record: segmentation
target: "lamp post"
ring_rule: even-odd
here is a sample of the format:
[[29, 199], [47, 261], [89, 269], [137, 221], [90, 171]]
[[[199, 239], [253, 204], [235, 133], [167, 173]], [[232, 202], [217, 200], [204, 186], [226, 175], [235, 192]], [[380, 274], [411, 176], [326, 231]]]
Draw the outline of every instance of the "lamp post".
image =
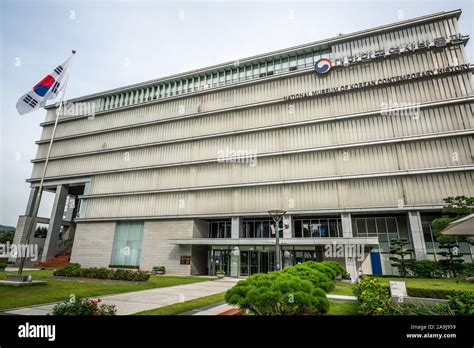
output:
[[283, 215], [287, 212], [283, 210], [269, 210], [268, 212], [273, 219], [276, 225], [275, 227], [276, 243], [276, 251], [275, 255], [276, 259], [276, 269], [278, 272], [281, 268], [281, 259], [279, 241], [279, 230], [280, 232], [279, 224], [283, 217]]

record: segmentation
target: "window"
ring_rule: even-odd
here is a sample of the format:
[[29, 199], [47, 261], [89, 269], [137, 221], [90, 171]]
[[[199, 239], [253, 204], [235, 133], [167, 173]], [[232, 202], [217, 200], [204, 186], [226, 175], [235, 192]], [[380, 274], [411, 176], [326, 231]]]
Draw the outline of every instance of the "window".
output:
[[258, 64], [254, 64], [253, 67], [253, 78], [257, 78], [259, 75], [259, 64], [257, 63]]
[[293, 70], [295, 70], [297, 66], [297, 61], [296, 56], [292, 56], [291, 58], [290, 56], [290, 61], [289, 66], [291, 71], [292, 69], [293, 67]]
[[239, 67], [239, 80], [242, 81], [244, 80], [245, 76], [245, 67], [241, 67], [240, 69]]
[[232, 74], [232, 83], [236, 83], [238, 80], [238, 69], [233, 69]]
[[[247, 220], [244, 220], [240, 231], [240, 238], [275, 238], [275, 236], [272, 232], [272, 228], [271, 226], [275, 224], [273, 220], [258, 220], [251, 219]], [[283, 239], [283, 231], [280, 230], [279, 237]], [[283, 221], [280, 224], [280, 229], [283, 228]]]
[[305, 65], [305, 56], [304, 54], [302, 55], [298, 55], [297, 60], [297, 64], [298, 68], [303, 68]]
[[280, 73], [282, 68], [281, 59], [275, 59], [275, 72], [276, 74]]
[[267, 76], [273, 75], [274, 66], [273, 61], [267, 63]]
[[144, 223], [142, 222], [117, 222], [115, 231], [112, 255], [111, 264], [122, 265], [131, 265], [138, 266], [140, 261], [141, 252], [143, 235]]
[[252, 70], [251, 66], [247, 66], [246, 69], [246, 80], [252, 79], [251, 78], [252, 74]]
[[281, 72], [284, 73], [289, 71], [289, 57], [285, 57], [287, 58], [282, 58], [282, 68]]
[[306, 56], [305, 63], [306, 67], [311, 67], [313, 64], [313, 53], [307, 53]]
[[218, 85], [221, 86], [224, 84], [224, 72], [220, 72], [219, 75]]
[[229, 221], [211, 221], [209, 225], [209, 238], [231, 238], [231, 222]]
[[341, 219], [337, 218], [312, 218], [308, 219], [293, 219], [294, 231], [294, 238], [309, 238], [342, 237], [342, 228]]
[[354, 236], [359, 237], [375, 237], [379, 239], [380, 251], [385, 253], [389, 252], [391, 240], [403, 238], [409, 239], [408, 234], [408, 228], [405, 216], [394, 216], [390, 217], [368, 217], [354, 218], [352, 222], [354, 230]]

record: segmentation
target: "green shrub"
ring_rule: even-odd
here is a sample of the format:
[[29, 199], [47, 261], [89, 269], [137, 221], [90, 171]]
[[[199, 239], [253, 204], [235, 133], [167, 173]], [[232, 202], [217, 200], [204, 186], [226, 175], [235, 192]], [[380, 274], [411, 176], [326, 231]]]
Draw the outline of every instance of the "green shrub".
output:
[[235, 286], [226, 292], [225, 299], [227, 303], [237, 305], [243, 310], [245, 310], [255, 315], [318, 315], [326, 313], [329, 308], [329, 303], [323, 290], [319, 288], [315, 288], [310, 281], [301, 279], [288, 273], [280, 272], [274, 272], [267, 274], [256, 274], [249, 277], [248, 279], [239, 281]]
[[474, 276], [474, 263], [464, 263], [462, 266], [461, 275], [464, 277], [470, 277]]
[[119, 269], [113, 270], [102, 267], [100, 268], [95, 267], [91, 268], [83, 268], [78, 264], [69, 264], [54, 271], [54, 276], [74, 277], [78, 277], [98, 279], [124, 280], [129, 281], [147, 281], [150, 276], [148, 273], [141, 271], [134, 271], [126, 269]]
[[152, 268], [152, 271], [155, 272], [165, 272], [166, 270], [165, 266], [156, 266]]
[[446, 315], [474, 315], [474, 292], [458, 292], [454, 295], [449, 297], [448, 303], [439, 303], [432, 306], [429, 306], [421, 304], [405, 304], [403, 305], [395, 304], [394, 307], [396, 315], [435, 315], [439, 316]]
[[90, 300], [86, 298], [77, 298], [73, 301], [68, 300], [62, 303], [58, 304], [53, 307], [52, 315], [58, 316], [69, 316], [90, 315], [94, 316], [115, 315], [116, 311], [115, 305], [111, 305], [99, 304], [101, 301], [100, 297], [96, 300]]
[[449, 300], [448, 304], [451, 310], [457, 315], [468, 315], [470, 316], [474, 315], [474, 292], [458, 292], [453, 296], [449, 296]]
[[77, 263], [70, 263], [62, 267], [58, 268], [53, 272], [54, 276], [73, 277], [77, 276], [78, 272], [81, 268], [81, 265]]
[[361, 305], [360, 307], [365, 315], [389, 315], [394, 313], [393, 302], [391, 301], [391, 297], [389, 289], [381, 285], [376, 278], [372, 278], [366, 277], [354, 286], [353, 291], [354, 294], [357, 298]]
[[447, 299], [451, 296], [452, 296], [456, 295], [457, 291], [456, 290], [440, 289], [414, 288], [416, 287], [407, 287], [407, 295], [411, 297], [419, 297], [430, 298], [443, 299]]
[[322, 262], [308, 261], [303, 264], [306, 266], [323, 273], [327, 275], [329, 279], [333, 280], [335, 279], [337, 275], [337, 271], [335, 270], [334, 266], [328, 265], [327, 262]]
[[441, 303], [430, 306], [422, 304], [416, 304], [404, 304], [403, 305], [397, 304], [393, 304], [394, 310], [394, 315], [429, 315], [438, 316], [455, 315], [447, 303]]
[[0, 261], [0, 269], [3, 269], [7, 267], [7, 263], [2, 261]]
[[405, 265], [409, 275], [420, 278], [439, 278], [447, 275], [445, 271], [439, 262], [434, 261], [430, 260], [417, 260], [411, 259], [406, 261], [406, 265]]
[[324, 291], [329, 292], [335, 288], [334, 284], [328, 276], [328, 275], [322, 272], [303, 263], [295, 266], [286, 267], [282, 272], [288, 274], [301, 278], [301, 279], [310, 281], [314, 287], [323, 289]]
[[344, 267], [339, 264], [338, 262], [334, 261], [323, 261], [321, 263], [326, 265], [331, 268], [336, 272], [336, 276], [341, 276], [342, 279], [351, 279], [349, 274]]

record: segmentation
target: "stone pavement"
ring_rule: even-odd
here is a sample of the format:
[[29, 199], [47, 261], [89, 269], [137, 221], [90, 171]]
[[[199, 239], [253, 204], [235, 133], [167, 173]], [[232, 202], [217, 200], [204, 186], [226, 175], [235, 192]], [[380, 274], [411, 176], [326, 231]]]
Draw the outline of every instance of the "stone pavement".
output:
[[[142, 311], [157, 308], [216, 294], [224, 292], [234, 286], [240, 279], [232, 278], [223, 278], [218, 280], [166, 287], [125, 293], [113, 295], [99, 296], [104, 304], [112, 304], [116, 305], [117, 311], [117, 315], [128, 315]], [[51, 312], [56, 303], [41, 305], [8, 310], [4, 312], [5, 314], [26, 315], [45, 315]]]

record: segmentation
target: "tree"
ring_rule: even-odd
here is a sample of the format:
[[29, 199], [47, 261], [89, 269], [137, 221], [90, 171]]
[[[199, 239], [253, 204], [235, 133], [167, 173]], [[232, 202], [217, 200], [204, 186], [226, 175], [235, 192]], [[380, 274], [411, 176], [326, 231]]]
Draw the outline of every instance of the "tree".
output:
[[407, 267], [408, 259], [406, 259], [407, 256], [411, 256], [413, 252], [413, 249], [407, 248], [410, 244], [409, 240], [401, 238], [403, 239], [391, 240], [390, 254], [395, 256], [388, 257], [392, 261], [392, 267], [396, 267], [398, 269], [399, 273], [402, 277], [406, 277], [408, 272], [407, 271]]
[[12, 243], [14, 238], [14, 233], [16, 233], [11, 231], [7, 231], [5, 232], [0, 232], [0, 244], [5, 244], [10, 243], [10, 244]]
[[439, 260], [439, 262], [444, 270], [453, 277], [457, 277], [462, 271], [464, 261], [459, 253], [457, 241], [451, 236], [440, 236], [436, 239], [439, 243], [439, 248], [445, 250], [438, 254], [445, 257], [445, 259]]
[[454, 197], [449, 197], [442, 199], [445, 203], [442, 212], [444, 215], [440, 218], [436, 219], [432, 221], [432, 229], [435, 236], [438, 237], [441, 231], [445, 229], [450, 223], [470, 214], [474, 213], [474, 197], [458, 196]]
[[35, 231], [34, 237], [37, 238], [46, 238], [48, 230], [48, 228], [44, 226], [38, 226]]

